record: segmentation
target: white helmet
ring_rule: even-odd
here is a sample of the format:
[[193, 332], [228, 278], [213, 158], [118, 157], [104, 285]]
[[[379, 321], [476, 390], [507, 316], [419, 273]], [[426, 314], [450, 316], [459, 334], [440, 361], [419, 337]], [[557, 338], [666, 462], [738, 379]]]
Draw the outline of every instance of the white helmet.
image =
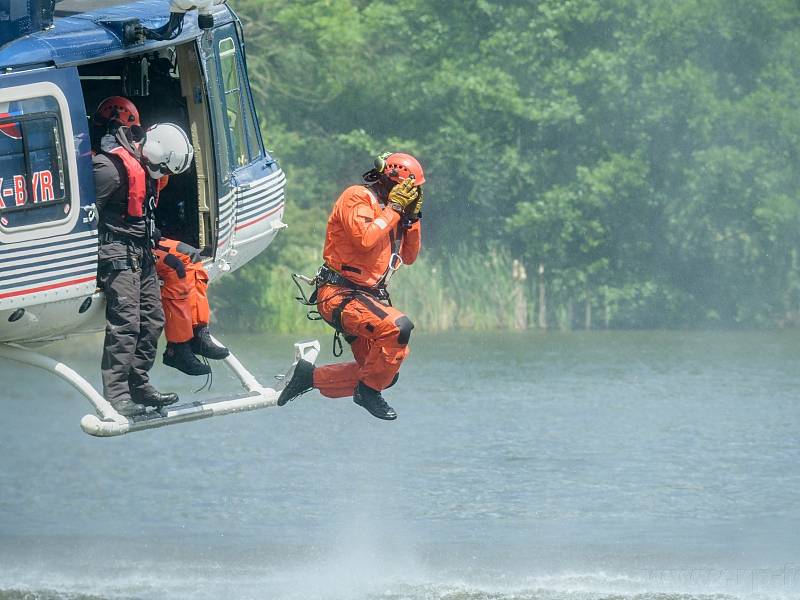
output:
[[141, 153], [150, 176], [157, 179], [164, 175], [181, 173], [188, 169], [193, 158], [194, 151], [189, 139], [184, 131], [176, 125], [171, 123], [161, 123], [149, 127], [145, 133], [145, 140], [142, 146]]

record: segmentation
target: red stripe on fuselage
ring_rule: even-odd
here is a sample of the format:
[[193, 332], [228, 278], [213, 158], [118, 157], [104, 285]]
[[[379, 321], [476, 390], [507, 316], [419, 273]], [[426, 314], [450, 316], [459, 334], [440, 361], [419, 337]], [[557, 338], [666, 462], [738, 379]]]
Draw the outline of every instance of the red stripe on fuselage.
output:
[[91, 276], [73, 280], [26, 289], [3, 293], [0, 293], [0, 299], [28, 294], [74, 285], [91, 281], [96, 279], [96, 276]]
[[279, 211], [283, 206], [282, 204], [276, 208], [252, 220], [242, 224], [235, 227], [235, 232], [245, 228], [250, 226], [265, 219]]

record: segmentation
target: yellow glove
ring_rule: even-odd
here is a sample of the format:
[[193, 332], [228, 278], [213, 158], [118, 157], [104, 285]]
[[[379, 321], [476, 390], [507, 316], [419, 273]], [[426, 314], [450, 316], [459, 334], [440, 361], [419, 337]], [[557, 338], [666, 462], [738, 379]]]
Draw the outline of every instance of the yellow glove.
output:
[[413, 218], [418, 219], [421, 217], [422, 213], [423, 199], [424, 201], [423, 193], [421, 188], [417, 188], [418, 192], [418, 198], [415, 205], [413, 209], [412, 216]]
[[417, 200], [419, 195], [418, 189], [414, 187], [414, 180], [409, 177], [402, 182], [394, 186], [388, 195], [389, 205], [399, 213], [403, 213], [407, 207]]

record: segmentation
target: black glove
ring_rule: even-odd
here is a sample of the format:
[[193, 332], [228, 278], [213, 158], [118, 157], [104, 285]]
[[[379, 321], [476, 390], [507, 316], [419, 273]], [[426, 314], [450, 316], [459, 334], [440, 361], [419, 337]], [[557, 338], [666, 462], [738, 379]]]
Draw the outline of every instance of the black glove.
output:
[[177, 251], [190, 257], [192, 263], [196, 263], [201, 262], [203, 258], [200, 252], [200, 250], [188, 244], [183, 242], [179, 242], [176, 247]]

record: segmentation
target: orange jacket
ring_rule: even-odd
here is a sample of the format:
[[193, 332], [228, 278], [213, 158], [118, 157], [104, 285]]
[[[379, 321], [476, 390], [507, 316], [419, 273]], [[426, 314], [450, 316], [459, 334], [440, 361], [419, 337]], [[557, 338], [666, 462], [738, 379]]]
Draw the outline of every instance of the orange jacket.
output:
[[[354, 283], [364, 286], [373, 286], [382, 278], [388, 267], [392, 251], [392, 244], [398, 234], [400, 215], [392, 208], [382, 206], [374, 193], [365, 186], [355, 185], [346, 189], [336, 201], [328, 221], [323, 256], [326, 264]], [[413, 264], [421, 246], [420, 224], [418, 220], [408, 229], [404, 231], [400, 254], [404, 264]]]

